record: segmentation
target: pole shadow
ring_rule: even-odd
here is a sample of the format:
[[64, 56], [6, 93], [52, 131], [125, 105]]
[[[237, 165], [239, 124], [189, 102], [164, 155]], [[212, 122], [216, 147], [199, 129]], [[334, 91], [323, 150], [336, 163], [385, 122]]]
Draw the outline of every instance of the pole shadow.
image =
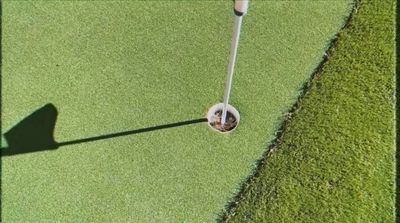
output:
[[189, 125], [203, 122], [207, 122], [207, 118], [202, 118], [155, 126], [144, 128], [120, 132], [73, 140], [61, 142], [56, 142], [54, 139], [54, 131], [58, 113], [56, 107], [52, 104], [46, 104], [46, 105], [37, 110], [21, 121], [7, 132], [4, 135], [9, 147], [1, 148], [1, 156], [10, 156], [28, 153], [31, 153], [49, 150], [55, 150], [61, 147], [76, 144], [86, 143], [100, 140], [104, 140], [119, 137], [160, 130], [165, 129]]

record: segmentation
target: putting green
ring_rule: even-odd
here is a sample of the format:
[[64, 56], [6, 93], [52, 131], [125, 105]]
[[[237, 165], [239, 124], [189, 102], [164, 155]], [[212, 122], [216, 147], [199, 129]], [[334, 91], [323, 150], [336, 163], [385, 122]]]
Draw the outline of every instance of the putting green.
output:
[[[55, 150], [2, 157], [2, 219], [6, 222], [182, 222], [213, 222], [243, 181], [252, 171], [255, 163], [272, 139], [284, 115], [295, 101], [302, 86], [320, 61], [329, 41], [341, 27], [351, 7], [351, 0], [329, 1], [273, 1], [253, 0], [244, 19], [231, 103], [241, 112], [241, 123], [232, 134], [223, 135], [210, 130], [206, 123], [200, 123], [62, 146]], [[6, 133], [20, 121], [45, 104], [52, 103], [59, 110], [54, 135], [58, 143], [202, 118], [209, 107], [222, 100], [233, 20], [232, 1], [2, 1], [2, 134]]]

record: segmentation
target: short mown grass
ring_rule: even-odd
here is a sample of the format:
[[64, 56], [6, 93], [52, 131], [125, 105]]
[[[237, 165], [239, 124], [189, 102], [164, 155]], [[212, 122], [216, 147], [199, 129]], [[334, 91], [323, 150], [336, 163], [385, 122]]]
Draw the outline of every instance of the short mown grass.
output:
[[[237, 193], [242, 181], [252, 172], [285, 115], [297, 99], [302, 87], [320, 61], [330, 41], [344, 23], [352, 6], [352, 0], [322, 1], [277, 1], [252, 0], [249, 13], [244, 20], [232, 93], [230, 103], [241, 112], [240, 126], [231, 134], [225, 135], [214, 132], [205, 123], [201, 123], [87, 142], [88, 138], [120, 133], [204, 118], [209, 108], [222, 100], [232, 32], [233, 13], [231, 0], [211, 1], [45, 1], [1, 1], [2, 24], [1, 109], [1, 129], [3, 135], [21, 126], [20, 121], [33, 115], [41, 107], [50, 103], [59, 111], [53, 138], [63, 146], [55, 150], [1, 157], [1, 195], [2, 221], [8, 222], [214, 222], [230, 199]], [[10, 154], [17, 149], [10, 140], [0, 142]], [[25, 130], [24, 137], [18, 136], [25, 142], [39, 131]], [[28, 145], [42, 151], [47, 148], [36, 147], [37, 142]], [[43, 115], [49, 122], [54, 118]]]
[[280, 142], [261, 163], [258, 171], [249, 184], [244, 186], [241, 195], [225, 217], [230, 222], [364, 222], [394, 222], [394, 181], [395, 145], [394, 141], [395, 75], [394, 29], [395, 1], [390, 0], [380, 1], [358, 1], [352, 18], [345, 29], [338, 34], [338, 42], [329, 52], [330, 57], [323, 67], [321, 72], [316, 75], [284, 130]]

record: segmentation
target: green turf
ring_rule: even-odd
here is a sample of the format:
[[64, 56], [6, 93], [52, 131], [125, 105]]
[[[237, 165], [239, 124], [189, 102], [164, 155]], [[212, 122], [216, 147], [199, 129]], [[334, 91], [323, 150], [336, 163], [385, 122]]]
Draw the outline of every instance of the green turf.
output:
[[228, 222], [310, 222], [394, 222], [394, 106], [395, 100], [393, 95], [395, 90], [394, 33], [395, 0], [386, 0], [378, 2], [361, 0], [348, 27], [340, 32], [337, 46], [331, 52], [331, 57], [321, 73], [315, 79], [282, 137], [282, 143], [271, 156], [267, 158], [259, 173], [242, 195], [238, 207]]
[[[6, 157], [2, 157], [2, 217], [5, 222], [174, 222], [180, 221], [199, 222], [214, 221], [227, 203], [237, 192], [240, 184], [250, 173], [272, 139], [285, 114], [298, 97], [301, 87], [321, 60], [329, 42], [345, 21], [351, 7], [351, 0], [329, 1], [274, 1], [254, 0], [244, 21], [231, 102], [241, 113], [241, 124], [233, 134], [223, 135], [213, 132], [203, 123], [156, 131], [105, 140], [62, 147], [57, 150]], [[217, 1], [2, 1], [2, 133], [6, 132], [21, 120], [46, 103], [52, 103], [57, 107], [59, 114], [55, 130], [55, 139], [60, 142], [205, 117], [208, 108], [222, 99], [232, 28], [232, 1]], [[281, 162], [291, 162], [282, 158]]]

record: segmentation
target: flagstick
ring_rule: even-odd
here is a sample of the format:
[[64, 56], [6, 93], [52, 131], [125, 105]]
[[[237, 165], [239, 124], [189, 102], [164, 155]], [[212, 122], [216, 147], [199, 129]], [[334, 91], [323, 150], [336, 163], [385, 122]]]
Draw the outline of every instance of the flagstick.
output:
[[222, 113], [221, 124], [224, 125], [227, 120], [226, 121], [227, 115], [227, 107], [229, 100], [231, 90], [232, 86], [234, 70], [235, 65], [238, 46], [242, 21], [243, 16], [241, 16], [235, 15], [234, 29], [233, 34], [231, 49], [228, 67], [228, 71], [224, 96], [223, 109]]

